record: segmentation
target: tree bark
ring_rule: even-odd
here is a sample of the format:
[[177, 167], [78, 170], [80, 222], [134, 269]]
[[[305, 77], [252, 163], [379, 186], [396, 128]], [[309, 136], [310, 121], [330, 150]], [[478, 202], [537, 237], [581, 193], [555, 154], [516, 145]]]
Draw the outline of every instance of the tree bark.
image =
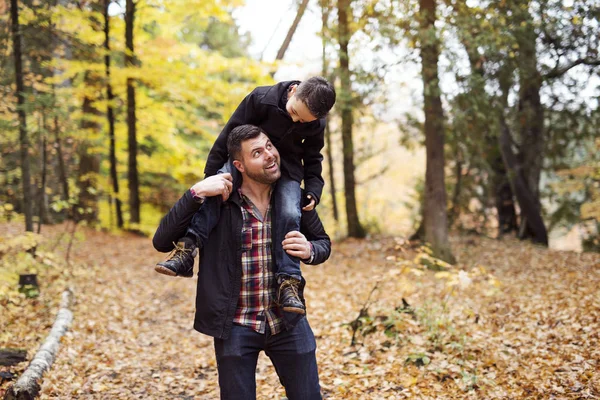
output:
[[308, 4], [309, 0], [302, 0], [301, 4], [300, 4], [295, 18], [276, 56], [275, 60], [282, 60], [291, 42], [293, 36], [306, 9]]
[[[140, 222], [139, 175], [138, 177], [137, 160], [136, 116], [135, 89], [133, 78], [127, 77], [127, 115], [128, 137], [128, 178], [129, 196], [130, 222], [136, 224]], [[126, 49], [125, 62], [127, 67], [131, 68], [135, 66], [134, 40], [134, 30], [135, 4], [133, 0], [126, 0], [125, 28], [126, 44]]]
[[10, 366], [15, 365], [24, 361], [27, 359], [27, 349], [5, 348], [0, 348], [0, 365], [5, 366]]
[[450, 263], [456, 263], [451, 251], [448, 237], [448, 229], [446, 193], [444, 171], [444, 118], [439, 86], [438, 70], [439, 44], [435, 30], [436, 10], [436, 0], [420, 0], [421, 46], [422, 72], [424, 87], [424, 98], [426, 161], [425, 199], [424, 220], [426, 240], [431, 246], [434, 256]]
[[[332, 200], [332, 207], [334, 219], [335, 221], [339, 221], [339, 215], [336, 194], [336, 189], [333, 158], [333, 152], [331, 138], [331, 130], [328, 123], [325, 128], [326, 154], [328, 165], [328, 169], [330, 193]], [[321, 0], [322, 18], [322, 62], [323, 60], [322, 76], [324, 77], [328, 76], [328, 63], [326, 51], [327, 43], [327, 36], [326, 36], [328, 25], [328, 21], [330, 13], [330, 9], [327, 0]], [[332, 85], [335, 79], [332, 74], [329, 79]]]
[[70, 197], [69, 188], [66, 169], [65, 162], [60, 139], [60, 129], [58, 123], [58, 118], [56, 115], [54, 118], [54, 127], [53, 127], [55, 138], [55, 145], [57, 152], [58, 161], [59, 169], [59, 175], [62, 186], [63, 196], [63, 201], [68, 201]]
[[338, 102], [341, 112], [342, 128], [343, 157], [344, 177], [344, 188], [346, 203], [346, 213], [348, 228], [348, 236], [360, 238], [365, 237], [366, 233], [359, 220], [356, 203], [355, 188], [356, 184], [355, 179], [354, 153], [352, 131], [353, 120], [351, 98], [351, 88], [348, 47], [350, 36], [347, 10], [351, 9], [349, 0], [338, 0], [339, 45], [341, 92], [338, 98]]
[[[98, 209], [97, 178], [100, 168], [100, 163], [98, 155], [91, 153], [89, 149], [89, 145], [84, 140], [78, 147], [79, 164], [78, 179], [79, 196], [77, 209], [80, 212], [75, 212], [73, 216], [76, 221], [84, 220], [92, 224], [97, 221]], [[101, 115], [100, 111], [94, 106], [94, 100], [87, 95], [84, 98], [82, 106], [83, 118], [81, 125], [83, 131], [90, 131], [96, 133], [102, 131], [97, 121]], [[100, 78], [88, 70], [84, 76], [84, 84], [91, 86], [95, 84]]]
[[456, 219], [460, 217], [460, 206], [459, 202], [462, 186], [462, 172], [463, 162], [457, 158], [455, 168], [456, 182], [453, 191], [451, 202], [451, 206], [448, 213], [448, 226], [452, 227]]
[[[108, 11], [111, 0], [104, 0], [104, 29], [105, 39], [104, 46], [106, 53], [104, 58], [105, 64], [106, 85], [107, 99], [108, 103], [107, 108], [107, 118], [109, 126], [109, 132], [110, 148], [109, 152], [110, 166], [110, 173], [115, 201], [117, 225], [118, 228], [123, 228], [123, 219], [121, 205], [121, 201], [119, 195], [119, 185], [117, 171], [116, 149], [115, 140], [115, 121], [113, 107], [114, 96], [112, 90], [110, 64], [110, 18]], [[109, 205], [112, 209], [112, 204]]]
[[[46, 189], [47, 167], [47, 144], [46, 133], [44, 132], [42, 139], [42, 184], [41, 184], [38, 213], [38, 226], [37, 233], [40, 234], [41, 232], [41, 227], [45, 219], [45, 212], [44, 214], [46, 203]], [[44, 122], [44, 129], [46, 128], [46, 124]], [[45, 116], [42, 117], [45, 119]]]
[[[517, 217], [516, 212], [513, 192], [510, 183], [504, 163], [502, 159], [501, 155], [497, 155], [492, 161], [493, 179], [492, 185], [494, 190], [495, 206], [497, 210], [498, 220], [498, 237], [518, 231]], [[498, 144], [494, 147], [498, 148]]]
[[33, 232], [33, 200], [31, 194], [31, 182], [29, 158], [29, 141], [27, 131], [27, 125], [26, 116], [24, 108], [25, 103], [22, 61], [21, 38], [21, 32], [19, 22], [18, 0], [10, 0], [11, 21], [16, 82], [17, 100], [18, 105], [17, 110], [19, 122], [20, 154], [22, 177], [23, 203], [23, 208], [25, 216], [25, 227], [26, 231]]
[[[541, 210], [540, 193], [539, 188], [542, 166], [544, 147], [544, 112], [540, 97], [540, 93], [543, 81], [542, 77], [538, 69], [536, 46], [537, 37], [532, 19], [528, 8], [518, 8], [515, 14], [516, 26], [520, 27], [515, 35], [519, 46], [518, 56], [519, 98], [517, 118], [521, 139], [521, 143], [518, 160], [522, 160], [523, 176], [528, 189], [536, 208]], [[538, 227], [531, 226], [535, 222], [530, 218], [521, 218], [521, 224], [525, 224], [521, 230], [525, 234], [520, 238], [530, 238], [539, 243], [548, 243], [548, 237], [535, 237], [536, 231], [538, 235], [543, 231]]]
[[548, 238], [546, 228], [540, 212], [539, 203], [527, 184], [523, 168], [514, 153], [511, 146], [512, 141], [510, 131], [503, 114], [500, 115], [501, 131], [499, 139], [501, 152], [511, 181], [512, 187], [521, 208], [521, 215], [523, 222], [531, 231], [531, 241], [548, 246]]

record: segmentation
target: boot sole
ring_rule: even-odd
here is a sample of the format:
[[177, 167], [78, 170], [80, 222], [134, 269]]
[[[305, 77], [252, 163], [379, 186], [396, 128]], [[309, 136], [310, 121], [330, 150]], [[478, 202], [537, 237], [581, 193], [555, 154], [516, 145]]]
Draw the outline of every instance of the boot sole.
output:
[[305, 310], [293, 307], [283, 307], [283, 311], [299, 314], [303, 315], [306, 313]]
[[154, 268], [154, 270], [158, 273], [165, 275], [172, 276], [176, 276], [176, 273], [169, 269], [165, 267], [160, 265], [156, 265]]

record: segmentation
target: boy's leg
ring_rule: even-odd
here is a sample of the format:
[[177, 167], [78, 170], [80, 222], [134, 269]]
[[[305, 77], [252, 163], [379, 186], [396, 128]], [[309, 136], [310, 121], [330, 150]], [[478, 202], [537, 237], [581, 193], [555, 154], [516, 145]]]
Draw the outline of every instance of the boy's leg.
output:
[[[220, 211], [222, 203], [222, 196], [214, 196], [206, 198], [202, 206], [195, 214], [186, 233], [186, 237], [189, 237], [195, 240], [195, 245], [199, 248], [203, 248], [208, 239], [209, 234], [217, 224], [220, 218]], [[218, 170], [217, 174], [226, 173], [231, 173], [235, 179], [232, 191], [235, 190], [238, 183], [238, 176], [233, 174], [238, 171], [232, 164], [231, 160], [229, 160]]]
[[[193, 270], [194, 258], [198, 254], [198, 250], [203, 248], [208, 239], [208, 236], [219, 220], [222, 201], [221, 196], [207, 197], [202, 206], [194, 215], [185, 236], [179, 239], [176, 248], [167, 260], [158, 263], [155, 268], [155, 271], [166, 275], [172, 276], [193, 277]], [[217, 173], [229, 172], [233, 175], [238, 170], [234, 170], [230, 159]], [[240, 178], [235, 175], [234, 189]]]
[[318, 371], [316, 359], [316, 341], [306, 318], [302, 318], [292, 330], [285, 331], [273, 336], [268, 335], [266, 354], [270, 358], [281, 381], [285, 388], [287, 397], [291, 400], [317, 400], [321, 399]]
[[282, 175], [275, 188], [274, 197], [274, 214], [272, 218], [272, 222], [274, 227], [273, 233], [275, 262], [276, 266], [276, 273], [278, 278], [283, 275], [300, 280], [301, 275], [300, 264], [300, 260], [296, 257], [290, 256], [283, 249], [282, 244], [286, 234], [292, 231], [300, 231], [301, 207], [301, 192], [300, 183]]
[[272, 219], [273, 226], [274, 254], [277, 281], [279, 285], [278, 297], [278, 301], [283, 310], [290, 312], [301, 314], [305, 314], [305, 307], [299, 296], [299, 286], [302, 278], [300, 266], [300, 260], [296, 257], [291, 256], [283, 249], [282, 244], [286, 234], [292, 231], [300, 231], [300, 225], [301, 211], [300, 207], [301, 199], [301, 189], [299, 183], [283, 175], [276, 184], [274, 195], [274, 213]]
[[250, 328], [233, 324], [231, 331], [230, 336], [227, 340], [219, 339], [215, 339], [214, 344], [218, 370], [218, 376], [221, 395], [221, 399], [226, 400], [230, 399], [241, 400], [252, 400], [256, 399], [256, 377], [255, 379], [257, 361], [260, 351], [264, 349], [265, 336], [254, 331]]

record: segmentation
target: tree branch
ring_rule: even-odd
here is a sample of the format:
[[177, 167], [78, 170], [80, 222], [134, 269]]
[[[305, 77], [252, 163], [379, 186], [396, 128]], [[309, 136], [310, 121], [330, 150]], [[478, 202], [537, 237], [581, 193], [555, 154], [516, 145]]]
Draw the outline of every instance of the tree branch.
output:
[[555, 78], [559, 77], [563, 75], [571, 69], [579, 65], [583, 65], [596, 66], [600, 65], [600, 59], [592, 59], [586, 58], [584, 59], [579, 59], [569, 64], [562, 67], [556, 67], [544, 75], [543, 74], [543, 79], [546, 80]]

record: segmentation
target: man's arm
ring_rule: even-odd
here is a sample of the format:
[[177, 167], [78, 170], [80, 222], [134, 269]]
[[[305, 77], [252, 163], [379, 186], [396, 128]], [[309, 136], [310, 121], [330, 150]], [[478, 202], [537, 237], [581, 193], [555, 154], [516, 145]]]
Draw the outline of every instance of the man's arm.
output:
[[163, 217], [153, 238], [153, 245], [155, 249], [161, 252], [168, 252], [174, 249], [173, 243], [177, 241], [186, 234], [189, 225], [194, 215], [199, 209], [204, 198], [219, 195], [221, 195], [224, 202], [229, 197], [232, 187], [231, 176], [228, 172], [210, 177], [197, 183], [180, 198], [167, 214]]
[[258, 125], [260, 118], [257, 108], [258, 103], [260, 99], [256, 89], [244, 98], [244, 99], [238, 106], [217, 138], [210, 151], [207, 160], [204, 172], [206, 176], [211, 176], [216, 174], [219, 169], [224, 165], [228, 158], [227, 143], [227, 138], [229, 134], [235, 127], [246, 124]]
[[301, 226], [301, 232], [293, 231], [288, 233], [283, 243], [283, 247], [286, 252], [291, 255], [300, 258], [305, 264], [314, 265], [322, 263], [328, 259], [331, 251], [331, 243], [329, 238], [316, 211], [311, 211], [302, 213]]
[[311, 195], [315, 200], [316, 204], [318, 204], [322, 194], [324, 183], [322, 175], [322, 166], [323, 156], [321, 152], [324, 146], [324, 132], [325, 124], [324, 119], [320, 121], [320, 131], [318, 135], [306, 138], [303, 143], [304, 153], [303, 159], [304, 167], [304, 181], [305, 191], [307, 195]]

